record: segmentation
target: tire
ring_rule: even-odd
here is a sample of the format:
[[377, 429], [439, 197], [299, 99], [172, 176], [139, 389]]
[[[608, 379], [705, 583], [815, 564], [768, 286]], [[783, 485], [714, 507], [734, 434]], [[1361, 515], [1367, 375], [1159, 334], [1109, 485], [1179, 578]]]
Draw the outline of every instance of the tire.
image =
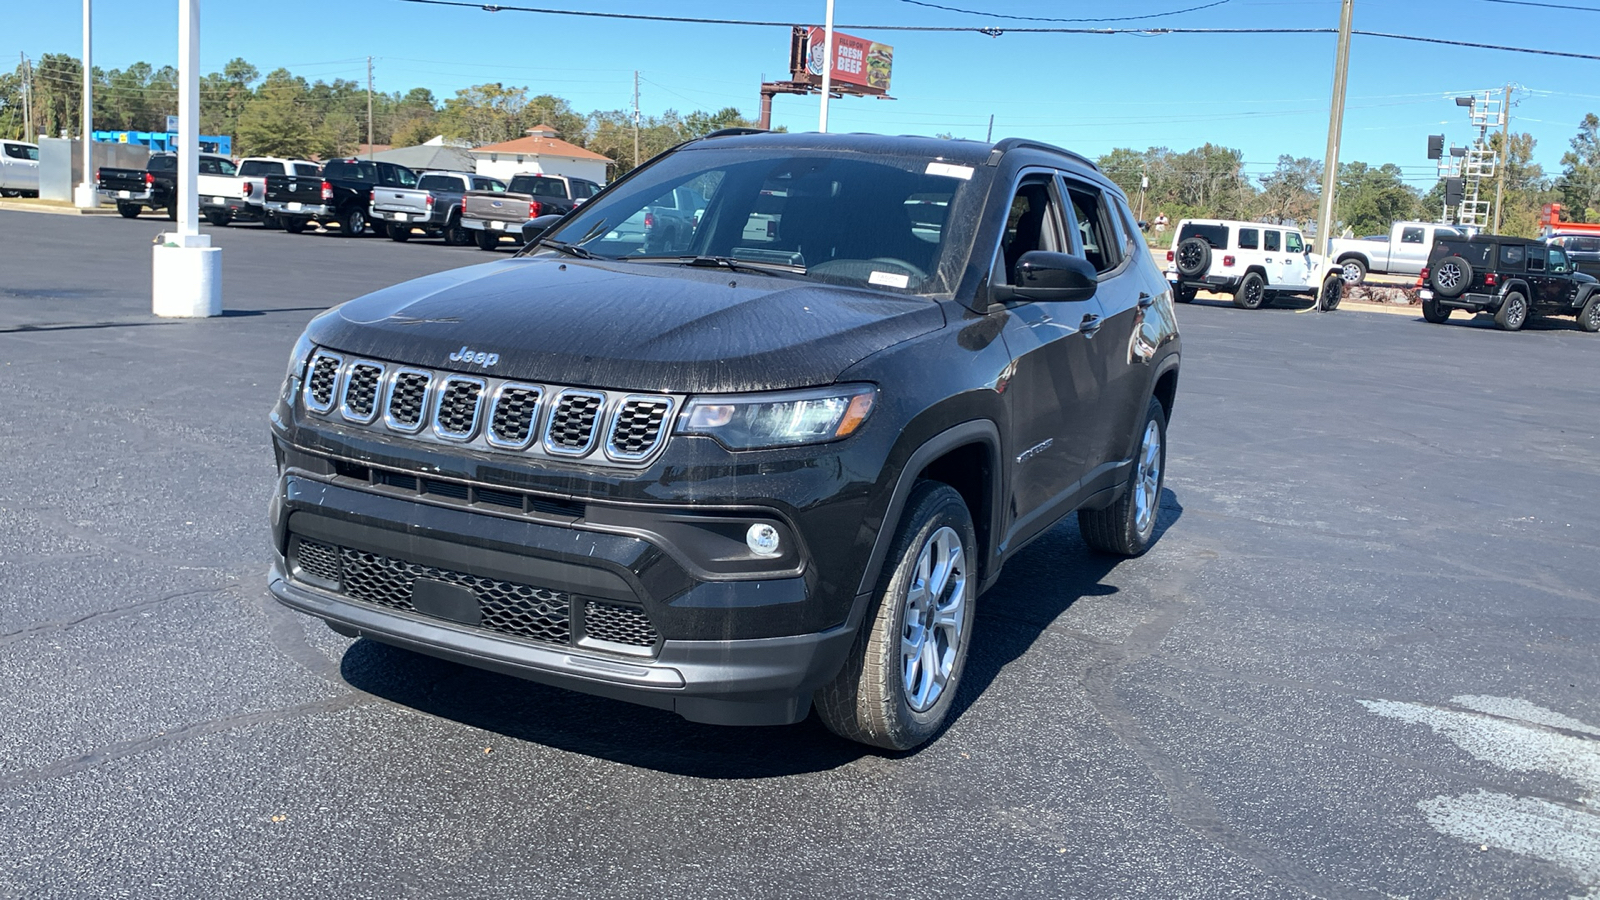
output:
[[1529, 317], [1529, 304], [1525, 295], [1518, 291], [1512, 291], [1507, 293], [1494, 316], [1495, 323], [1500, 329], [1513, 332], [1521, 329]]
[[275, 213], [264, 213], [261, 223], [264, 229], [273, 230], [281, 229], [283, 227], [282, 222]]
[[487, 229], [479, 230], [474, 233], [476, 244], [480, 250], [489, 251], [493, 251], [498, 247], [500, 235]]
[[204, 213], [205, 220], [210, 224], [217, 227], [226, 227], [230, 222], [232, 217], [225, 211], [209, 210]]
[[1180, 242], [1175, 253], [1175, 262], [1178, 273], [1186, 278], [1195, 278], [1207, 272], [1211, 263], [1212, 248], [1204, 239], [1192, 237]]
[[124, 202], [117, 202], [117, 211], [122, 217], [130, 219], [136, 218], [142, 213], [142, 208], [139, 204]]
[[1251, 272], [1245, 275], [1233, 296], [1233, 303], [1236, 307], [1253, 310], [1261, 308], [1266, 298], [1266, 292], [1265, 281], [1259, 273]]
[[1080, 532], [1088, 546], [1096, 552], [1125, 557], [1136, 557], [1146, 552], [1154, 542], [1165, 470], [1167, 421], [1165, 411], [1158, 399], [1151, 397], [1140, 427], [1139, 441], [1125, 491], [1122, 497], [1104, 509], [1078, 511]]
[[1344, 282], [1348, 285], [1358, 285], [1362, 283], [1368, 271], [1367, 265], [1360, 258], [1352, 257], [1339, 261]]
[[308, 220], [301, 218], [281, 218], [282, 228], [287, 232], [293, 234], [299, 234], [303, 232], [308, 224]]
[[1434, 324], [1443, 324], [1450, 318], [1451, 308], [1441, 306], [1436, 299], [1424, 299], [1422, 303], [1422, 314], [1425, 321]]
[[461, 225], [459, 219], [452, 219], [445, 228], [442, 237], [447, 246], [465, 246], [473, 241], [471, 233]]
[[1451, 256], [1443, 259], [1435, 266], [1430, 267], [1428, 283], [1438, 295], [1447, 298], [1454, 298], [1465, 292], [1473, 281], [1473, 269], [1469, 262], [1458, 256]]
[[1174, 298], [1177, 303], [1192, 303], [1196, 296], [1196, 289], [1180, 287], [1174, 291]]
[[397, 225], [390, 225], [388, 228], [388, 237], [395, 242], [406, 242], [411, 236], [410, 228]]
[[339, 222], [342, 237], [358, 237], [365, 233], [367, 226], [367, 215], [363, 210], [357, 207], [352, 207], [339, 216]]
[[1600, 331], [1600, 291], [1593, 291], [1577, 316], [1578, 325], [1583, 331], [1592, 333]]
[[968, 655], [978, 579], [976, 533], [965, 502], [954, 488], [938, 482], [924, 481], [913, 487], [876, 592], [842, 671], [816, 693], [818, 715], [831, 732], [849, 740], [897, 751], [909, 750], [928, 741], [941, 730], [953, 704]]
[[178, 212], [175, 204], [166, 206], [166, 211], [169, 221], [176, 221], [178, 216]]
[[1317, 301], [1323, 311], [1332, 311], [1338, 309], [1346, 285], [1341, 274], [1336, 273], [1328, 276], [1325, 280], [1320, 291], [1317, 296]]

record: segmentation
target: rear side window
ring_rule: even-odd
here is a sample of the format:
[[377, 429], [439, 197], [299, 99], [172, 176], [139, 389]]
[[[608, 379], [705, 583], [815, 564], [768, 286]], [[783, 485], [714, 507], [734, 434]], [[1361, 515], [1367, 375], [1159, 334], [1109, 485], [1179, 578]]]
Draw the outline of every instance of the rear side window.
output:
[[1407, 227], [1402, 230], [1401, 238], [1401, 242], [1405, 244], [1423, 244], [1425, 229], [1421, 227]]
[[269, 161], [252, 160], [241, 163], [238, 174], [245, 177], [263, 177], [269, 175], [278, 175], [285, 174], [283, 164], [279, 162]]
[[1526, 256], [1526, 249], [1523, 245], [1511, 244], [1505, 244], [1500, 247], [1499, 259], [1502, 267], [1507, 268], [1522, 268]]
[[1534, 253], [1529, 255], [1526, 262], [1528, 271], [1532, 272], [1536, 271], [1541, 272], [1545, 270], [1545, 255], [1540, 253]]
[[233, 176], [238, 172], [231, 160], [214, 157], [201, 156], [198, 160], [198, 173], [210, 175]]
[[378, 184], [378, 174], [376, 164], [368, 161], [348, 160], [332, 160], [325, 165], [323, 174], [326, 178], [346, 180], [371, 184]]
[[1434, 261], [1450, 256], [1460, 256], [1475, 267], [1487, 268], [1494, 250], [1494, 245], [1490, 243], [1477, 243], [1461, 239], [1437, 240], [1429, 258]]
[[1121, 254], [1117, 246], [1104, 205], [1104, 199], [1099, 191], [1074, 184], [1068, 191], [1085, 258], [1100, 272], [1106, 272], [1117, 267], [1121, 261]]
[[421, 190], [431, 190], [448, 191], [459, 190], [461, 186], [461, 179], [456, 176], [431, 174], [421, 176], [417, 182], [417, 188]]
[[537, 195], [567, 197], [566, 183], [559, 179], [544, 177], [532, 178], [525, 192]]
[[1281, 232], [1272, 230], [1268, 230], [1264, 232], [1264, 250], [1276, 252], [1281, 250]]
[[161, 171], [176, 171], [176, 157], [172, 156], [151, 157], [148, 164], [148, 171], [156, 172]]
[[507, 188], [504, 183], [496, 179], [478, 178], [474, 178], [472, 182], [472, 189], [477, 191], [506, 192]]
[[599, 185], [593, 182], [582, 180], [573, 180], [572, 184], [574, 196], [576, 198], [588, 199], [598, 193], [600, 189]]
[[316, 176], [320, 174], [319, 169], [316, 165], [308, 163], [296, 163], [294, 166], [295, 174], [299, 176]]
[[1227, 226], [1208, 224], [1190, 223], [1184, 225], [1180, 230], [1177, 238], [1179, 243], [1192, 237], [1198, 237], [1205, 241], [1215, 249], [1225, 249], [1228, 245], [1229, 234]]
[[1238, 249], [1245, 250], [1255, 250], [1260, 249], [1260, 230], [1253, 228], [1240, 228], [1238, 235]]
[[20, 144], [13, 144], [7, 143], [5, 146], [6, 155], [13, 158], [24, 160], [38, 160], [38, 149]]

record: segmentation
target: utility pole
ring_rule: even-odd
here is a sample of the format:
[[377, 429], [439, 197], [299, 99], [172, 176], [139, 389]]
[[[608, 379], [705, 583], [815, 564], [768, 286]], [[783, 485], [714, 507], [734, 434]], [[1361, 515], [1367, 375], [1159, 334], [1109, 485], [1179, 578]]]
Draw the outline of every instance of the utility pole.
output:
[[92, 77], [91, 0], [83, 0], [83, 57], [82, 61], [83, 75], [81, 139], [82, 143], [82, 179], [76, 188], [75, 205], [80, 208], [96, 208], [99, 204], [94, 179], [92, 157]]
[[1508, 164], [1510, 158], [1509, 135], [1509, 114], [1512, 85], [1507, 83], [1501, 106], [1502, 145], [1500, 149], [1500, 156], [1495, 198], [1495, 207], [1492, 233], [1500, 234], [1502, 219], [1502, 203]]
[[833, 46], [834, 0], [827, 0], [826, 5], [824, 37], [824, 60], [822, 77], [821, 100], [818, 132], [827, 133], [828, 125], [829, 102], [831, 90], [831, 73], [834, 63], [835, 52]]
[[24, 52], [20, 53], [23, 76], [23, 99], [25, 123], [24, 132], [24, 141], [31, 143], [35, 142], [31, 101], [32, 94], [31, 89], [31, 65]]
[[640, 163], [640, 124], [639, 89], [639, 72], [635, 69], [634, 74], [633, 109], [634, 141], [633, 168], [637, 168]]
[[368, 159], [373, 160], [373, 143], [374, 139], [373, 118], [373, 90], [372, 67], [372, 58], [369, 54], [367, 58], [367, 131]]
[[[1352, 27], [1353, 0], [1342, 0], [1342, 4], [1330, 112], [1330, 119], [1324, 165], [1321, 205], [1317, 235], [1318, 243], [1322, 250], [1323, 268], [1319, 276], [1324, 282], [1331, 267], [1331, 246], [1340, 144], [1347, 85], [1350, 40]], [[1324, 309], [1322, 294], [1319, 286], [1317, 309]]]

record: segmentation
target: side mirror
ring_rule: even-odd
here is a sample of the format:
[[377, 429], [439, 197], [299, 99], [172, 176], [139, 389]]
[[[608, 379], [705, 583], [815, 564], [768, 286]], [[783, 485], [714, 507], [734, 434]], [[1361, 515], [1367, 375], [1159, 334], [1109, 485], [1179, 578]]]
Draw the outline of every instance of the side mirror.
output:
[[522, 235], [524, 243], [532, 243], [538, 239], [563, 216], [559, 214], [550, 214], [531, 219], [524, 223], [522, 227]]
[[1091, 263], [1082, 258], [1054, 251], [1030, 251], [1023, 254], [1016, 266], [1016, 279], [1018, 286], [1000, 285], [991, 287], [991, 297], [996, 303], [1012, 300], [1068, 302], [1087, 300], [1095, 295], [1098, 285], [1098, 274]]

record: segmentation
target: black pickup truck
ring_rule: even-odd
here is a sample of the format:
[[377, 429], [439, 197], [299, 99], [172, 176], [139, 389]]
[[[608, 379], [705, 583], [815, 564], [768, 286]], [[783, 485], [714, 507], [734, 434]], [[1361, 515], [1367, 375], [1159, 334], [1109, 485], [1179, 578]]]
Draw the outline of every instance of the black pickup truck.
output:
[[265, 206], [267, 213], [274, 215], [290, 233], [301, 233], [309, 223], [338, 226], [343, 236], [354, 237], [363, 234], [370, 227], [380, 235], [388, 233], [383, 223], [372, 222], [370, 210], [373, 190], [382, 187], [415, 188], [418, 178], [410, 168], [389, 162], [355, 159], [333, 159], [325, 164], [320, 176], [270, 175], [266, 177]]
[[[96, 190], [103, 199], [115, 203], [120, 214], [127, 218], [136, 218], [144, 209], [165, 210], [170, 220], [177, 217], [177, 178], [178, 156], [172, 153], [158, 153], [151, 156], [145, 169], [102, 167], [96, 170]], [[197, 156], [197, 183], [200, 194], [204, 196], [217, 192], [211, 182], [217, 179], [231, 179], [238, 171], [230, 158], [216, 154], [202, 153]]]
[[[969, 647], [994, 636], [974, 627], [974, 606], [1020, 549], [1075, 511], [1084, 544], [1116, 557], [1142, 554], [1159, 539], [1167, 424], [1176, 398], [1180, 349], [1171, 290], [1142, 240], [1123, 192], [1086, 157], [1032, 141], [980, 142], [872, 135], [743, 133], [697, 139], [659, 156], [564, 217], [527, 224], [519, 255], [387, 287], [316, 316], [295, 346], [270, 422], [278, 472], [271, 506], [271, 591], [282, 604], [327, 621], [336, 632], [727, 725], [799, 723], [815, 703], [823, 723], [843, 737], [900, 751], [932, 739], [956, 710]], [[707, 204], [674, 252], [655, 251], [642, 233], [617, 228], [688, 186]]]

